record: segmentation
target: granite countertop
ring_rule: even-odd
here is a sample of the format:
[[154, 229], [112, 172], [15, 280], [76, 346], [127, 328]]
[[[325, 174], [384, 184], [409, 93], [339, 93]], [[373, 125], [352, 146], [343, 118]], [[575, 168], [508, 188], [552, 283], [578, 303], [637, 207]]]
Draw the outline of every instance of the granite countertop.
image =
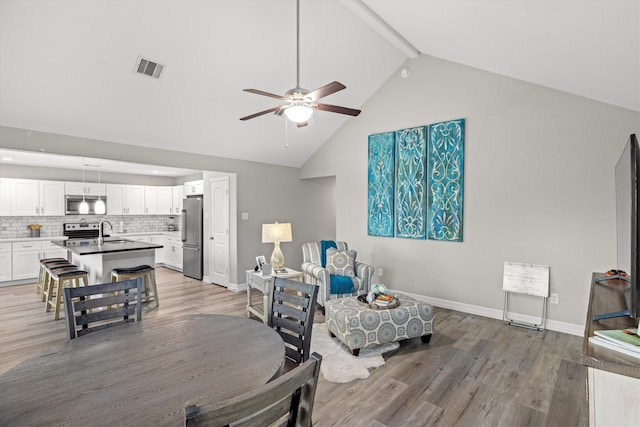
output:
[[78, 255], [88, 255], [110, 253], [162, 248], [162, 245], [141, 241], [130, 240], [119, 237], [107, 237], [101, 245], [97, 244], [97, 239], [91, 239], [83, 240], [82, 245], [76, 240], [61, 240], [51, 242]]
[[[51, 236], [29, 237], [0, 238], [0, 243], [12, 242], [35, 241], [52, 241], [65, 240], [69, 237], [58, 235], [60, 236]], [[180, 236], [180, 231], [148, 231], [146, 232], [140, 232], [122, 233], [114, 232], [110, 233], [111, 237], [125, 238], [125, 239], [129, 236], [152, 235]]]
[[35, 241], [46, 241], [61, 240], [65, 240], [68, 238], [65, 236], [42, 236], [40, 237], [24, 237], [4, 238], [0, 239], [0, 243], [9, 242], [14, 242]]

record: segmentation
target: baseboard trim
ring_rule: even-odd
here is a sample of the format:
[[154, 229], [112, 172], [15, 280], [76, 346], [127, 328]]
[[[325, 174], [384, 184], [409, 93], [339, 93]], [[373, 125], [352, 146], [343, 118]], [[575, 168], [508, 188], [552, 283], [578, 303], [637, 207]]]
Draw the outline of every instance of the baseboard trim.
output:
[[[503, 320], [503, 311], [469, 304], [409, 293], [405, 291], [397, 291], [421, 301], [424, 301], [434, 306], [495, 319]], [[584, 325], [575, 324], [547, 319], [546, 324], [546, 329], [558, 332], [579, 336], [584, 336]], [[516, 321], [527, 323], [539, 323], [541, 318], [522, 314], [510, 313], [511, 318]], [[392, 293], [396, 291], [388, 289]]]

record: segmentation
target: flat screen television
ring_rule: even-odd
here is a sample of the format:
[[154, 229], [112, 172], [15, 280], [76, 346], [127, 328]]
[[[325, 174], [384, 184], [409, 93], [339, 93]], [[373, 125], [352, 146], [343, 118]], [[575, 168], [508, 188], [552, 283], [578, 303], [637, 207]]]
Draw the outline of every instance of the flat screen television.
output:
[[640, 268], [640, 251], [638, 250], [640, 223], [638, 200], [638, 195], [640, 183], [640, 147], [635, 134], [631, 134], [625, 147], [615, 167], [616, 221], [617, 263], [617, 271], [612, 275], [598, 282], [604, 284], [609, 280], [622, 279], [630, 284], [625, 294], [626, 310], [612, 313], [606, 313], [594, 316], [594, 320], [625, 316], [636, 318], [640, 316], [640, 281], [638, 277], [638, 268]]

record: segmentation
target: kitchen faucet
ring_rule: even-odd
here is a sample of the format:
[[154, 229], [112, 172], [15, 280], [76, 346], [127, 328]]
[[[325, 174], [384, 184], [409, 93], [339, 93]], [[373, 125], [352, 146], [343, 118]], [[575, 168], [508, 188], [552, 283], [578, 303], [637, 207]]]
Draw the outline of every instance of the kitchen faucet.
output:
[[103, 227], [104, 223], [110, 224], [109, 225], [112, 231], [113, 231], [113, 227], [109, 220], [104, 220], [99, 223], [99, 230], [98, 245], [102, 245], [102, 244], [104, 241], [104, 234]]

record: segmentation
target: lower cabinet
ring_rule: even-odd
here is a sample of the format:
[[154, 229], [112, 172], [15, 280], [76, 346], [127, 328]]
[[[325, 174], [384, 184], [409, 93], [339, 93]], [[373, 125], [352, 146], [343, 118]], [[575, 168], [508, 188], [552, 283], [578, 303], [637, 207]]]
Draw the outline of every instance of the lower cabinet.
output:
[[0, 281], [18, 280], [33, 279], [38, 277], [40, 265], [39, 260], [43, 258], [61, 257], [66, 258], [67, 251], [55, 245], [48, 241], [34, 241], [30, 242], [15, 242], [11, 243], [11, 252], [4, 252], [0, 248]]
[[12, 254], [11, 243], [0, 243], [0, 282], [12, 280]]
[[182, 270], [183, 266], [183, 261], [182, 242], [179, 237], [171, 236], [165, 236], [165, 242], [164, 244], [166, 249], [165, 256], [165, 260], [164, 264], [175, 269]]
[[151, 235], [148, 242], [164, 246], [160, 249], [156, 249], [156, 264], [165, 264], [166, 257], [165, 236], [163, 235]]
[[16, 242], [12, 243], [12, 280], [20, 280], [34, 278], [38, 277], [40, 265], [39, 261], [41, 258], [42, 248], [42, 244], [41, 240], [36, 242]]

